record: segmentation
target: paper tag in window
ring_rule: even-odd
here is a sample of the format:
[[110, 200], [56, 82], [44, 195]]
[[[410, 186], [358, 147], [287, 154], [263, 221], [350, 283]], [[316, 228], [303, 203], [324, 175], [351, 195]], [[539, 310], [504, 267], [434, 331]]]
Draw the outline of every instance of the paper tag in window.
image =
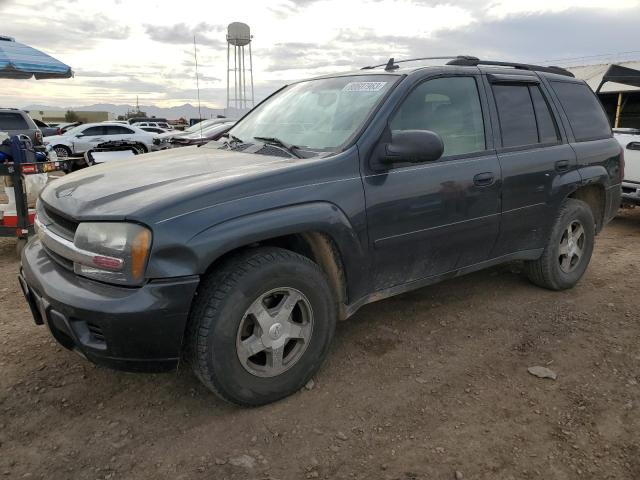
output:
[[349, 82], [343, 89], [344, 92], [374, 92], [383, 89], [387, 82]]

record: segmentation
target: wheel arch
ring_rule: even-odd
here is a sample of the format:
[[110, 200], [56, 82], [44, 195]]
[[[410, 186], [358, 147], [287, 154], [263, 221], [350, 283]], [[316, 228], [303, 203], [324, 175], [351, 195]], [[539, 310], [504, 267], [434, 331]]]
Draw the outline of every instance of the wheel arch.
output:
[[327, 277], [339, 306], [340, 318], [346, 318], [346, 304], [361, 295], [368, 267], [367, 258], [354, 228], [344, 213], [334, 205], [326, 202], [314, 202], [270, 210], [237, 218], [209, 228], [195, 236], [189, 241], [189, 247], [196, 255], [199, 274], [207, 274], [223, 262], [241, 251], [259, 246], [275, 246], [293, 251], [310, 259], [319, 265]]
[[590, 208], [593, 214], [595, 221], [595, 229], [597, 233], [603, 228], [606, 210], [606, 195], [604, 186], [598, 183], [594, 183], [582, 186], [581, 186], [569, 194], [567, 198], [573, 198], [585, 202]]

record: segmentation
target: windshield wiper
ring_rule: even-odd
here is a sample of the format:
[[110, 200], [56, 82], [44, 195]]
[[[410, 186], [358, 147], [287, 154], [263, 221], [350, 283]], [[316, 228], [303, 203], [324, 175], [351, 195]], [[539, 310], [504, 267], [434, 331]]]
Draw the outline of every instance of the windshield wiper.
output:
[[225, 133], [221, 135], [221, 137], [225, 137], [230, 139], [235, 142], [240, 143], [244, 143], [241, 139], [228, 132]]
[[283, 148], [297, 158], [304, 158], [296, 151], [300, 149], [298, 146], [290, 144], [279, 139], [275, 137], [271, 137], [253, 136], [254, 139], [268, 144]]

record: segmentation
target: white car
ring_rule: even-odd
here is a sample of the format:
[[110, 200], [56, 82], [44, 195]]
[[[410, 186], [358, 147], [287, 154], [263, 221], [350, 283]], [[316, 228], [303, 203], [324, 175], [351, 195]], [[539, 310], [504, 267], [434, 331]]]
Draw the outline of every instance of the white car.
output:
[[618, 141], [624, 150], [625, 165], [624, 176], [622, 184], [622, 200], [624, 204], [633, 205], [640, 205], [640, 130], [630, 129], [614, 129], [614, 136]]
[[165, 130], [170, 130], [173, 128], [166, 122], [137, 122], [133, 124], [131, 124], [141, 128], [146, 127], [161, 128]]
[[45, 145], [51, 145], [58, 157], [65, 157], [81, 155], [98, 144], [110, 141], [132, 141], [137, 143], [142, 154], [155, 149], [153, 141], [157, 134], [145, 131], [133, 125], [126, 125], [115, 122], [104, 122], [102, 123], [94, 123], [84, 124], [71, 129], [61, 135], [57, 135], [46, 137], [45, 141]]

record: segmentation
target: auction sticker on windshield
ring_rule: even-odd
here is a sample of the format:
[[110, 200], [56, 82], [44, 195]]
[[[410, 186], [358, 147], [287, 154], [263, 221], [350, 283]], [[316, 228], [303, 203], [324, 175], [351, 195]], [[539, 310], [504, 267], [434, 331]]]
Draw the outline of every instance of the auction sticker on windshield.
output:
[[387, 82], [351, 82], [346, 84], [342, 91], [346, 92], [374, 92], [383, 89]]

